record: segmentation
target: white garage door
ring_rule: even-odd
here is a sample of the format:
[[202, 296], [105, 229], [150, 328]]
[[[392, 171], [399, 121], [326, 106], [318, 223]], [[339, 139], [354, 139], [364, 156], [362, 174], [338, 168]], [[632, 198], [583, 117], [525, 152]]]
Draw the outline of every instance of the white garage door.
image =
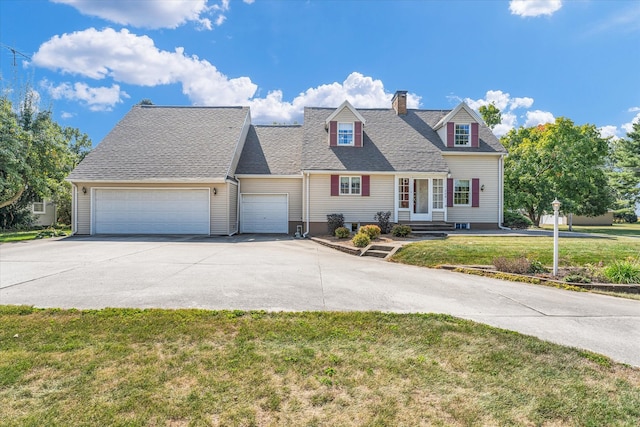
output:
[[98, 234], [209, 234], [210, 224], [209, 189], [95, 189], [95, 205], [94, 232]]
[[241, 213], [241, 232], [246, 233], [288, 233], [288, 203], [287, 194], [242, 194]]

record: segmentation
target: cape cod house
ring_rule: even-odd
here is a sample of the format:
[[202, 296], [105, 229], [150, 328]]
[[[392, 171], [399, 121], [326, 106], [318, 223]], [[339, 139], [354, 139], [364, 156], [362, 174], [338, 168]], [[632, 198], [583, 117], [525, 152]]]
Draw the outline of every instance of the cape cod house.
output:
[[355, 109], [347, 100], [337, 108], [304, 108], [304, 125], [280, 126], [252, 125], [249, 107], [172, 107], [136, 105], [67, 178], [73, 185], [73, 231], [78, 234], [183, 234], [228, 235], [236, 233], [295, 233], [326, 234], [328, 214], [341, 213], [352, 228], [372, 222], [377, 211], [392, 211], [392, 222], [412, 224], [450, 224], [458, 228], [496, 228], [502, 223], [503, 201], [503, 161], [506, 151], [479, 116], [463, 102], [452, 110], [420, 110], [407, 108], [407, 91], [397, 91], [389, 109]]

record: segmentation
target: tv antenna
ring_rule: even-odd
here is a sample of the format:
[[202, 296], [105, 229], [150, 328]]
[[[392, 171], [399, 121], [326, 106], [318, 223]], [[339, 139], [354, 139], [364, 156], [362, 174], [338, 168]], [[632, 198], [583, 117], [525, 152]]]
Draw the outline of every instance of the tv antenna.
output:
[[14, 68], [17, 65], [16, 60], [16, 56], [20, 56], [27, 59], [27, 60], [31, 60], [31, 57], [27, 55], [8, 45], [0, 43], [0, 47], [1, 46], [11, 51], [13, 55], [13, 64]]

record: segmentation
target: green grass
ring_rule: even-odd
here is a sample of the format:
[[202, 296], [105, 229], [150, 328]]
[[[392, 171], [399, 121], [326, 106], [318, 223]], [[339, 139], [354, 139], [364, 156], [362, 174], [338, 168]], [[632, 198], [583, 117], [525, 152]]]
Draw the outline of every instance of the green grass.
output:
[[[640, 222], [635, 224], [623, 223], [615, 223], [611, 226], [573, 226], [573, 232], [586, 233], [603, 234], [613, 236], [631, 236], [640, 237]], [[559, 225], [559, 231], [568, 231], [568, 225]], [[553, 230], [553, 225], [545, 225], [541, 228], [548, 230]]]
[[[522, 256], [539, 261], [545, 265], [549, 266], [553, 264], [553, 237], [485, 236], [458, 236], [454, 235], [442, 240], [431, 240], [413, 243], [405, 246], [393, 256], [393, 261], [416, 265], [432, 267], [443, 264], [466, 265], [491, 265], [493, 260], [498, 257], [514, 258]], [[640, 239], [625, 237], [610, 237], [598, 238], [559, 238], [559, 265], [564, 266], [583, 266], [587, 264], [597, 264], [601, 262], [606, 265], [629, 257], [636, 258], [640, 257]]]
[[[39, 234], [47, 230], [40, 229], [35, 230], [23, 231], [0, 232], [0, 243], [25, 241], [32, 240], [37, 238]], [[71, 228], [65, 228], [63, 229], [57, 229], [57, 231], [63, 231], [67, 236], [71, 234]]]
[[590, 352], [567, 348], [522, 335], [443, 315], [363, 313], [296, 313], [232, 312], [106, 309], [99, 311], [38, 310], [27, 307], [0, 306], [0, 425], [290, 425], [294, 426], [427, 425], [604, 425], [637, 426], [640, 422], [640, 371]]

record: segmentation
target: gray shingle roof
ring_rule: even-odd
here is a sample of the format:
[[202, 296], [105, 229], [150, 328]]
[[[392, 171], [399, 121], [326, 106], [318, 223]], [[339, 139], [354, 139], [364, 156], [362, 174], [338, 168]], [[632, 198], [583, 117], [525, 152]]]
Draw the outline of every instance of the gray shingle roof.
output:
[[393, 109], [357, 109], [365, 119], [363, 147], [329, 147], [327, 132], [324, 125], [326, 118], [335, 110], [328, 108], [305, 108], [302, 159], [302, 169], [307, 170], [397, 171], [430, 172], [447, 172], [448, 167], [442, 155], [443, 152], [507, 153], [499, 141], [484, 124], [480, 124], [480, 148], [447, 148], [433, 127], [443, 117], [450, 111], [410, 110], [403, 116], [398, 116]]
[[104, 139], [69, 175], [69, 180], [75, 181], [90, 180], [112, 181], [177, 180], [208, 180], [220, 178], [226, 178], [241, 132], [249, 111], [249, 107], [165, 107], [136, 105], [126, 115]]
[[256, 174], [289, 175], [299, 174], [301, 170], [300, 166], [302, 142], [302, 126], [251, 126], [247, 138], [236, 172], [238, 174]]

